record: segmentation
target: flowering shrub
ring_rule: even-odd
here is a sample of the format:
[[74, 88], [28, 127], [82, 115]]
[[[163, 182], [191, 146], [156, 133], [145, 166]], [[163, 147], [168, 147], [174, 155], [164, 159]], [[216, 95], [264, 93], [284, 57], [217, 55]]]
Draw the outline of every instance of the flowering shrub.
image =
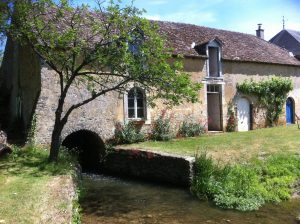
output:
[[145, 138], [144, 134], [140, 132], [140, 131], [133, 122], [127, 122], [129, 123], [122, 125], [124, 124], [118, 123], [116, 125], [114, 140], [114, 143], [117, 144], [130, 144], [144, 141], [145, 139]]
[[167, 141], [174, 137], [171, 131], [171, 119], [165, 117], [166, 111], [165, 109], [157, 120], [155, 120], [153, 126], [152, 125], [151, 139], [159, 141]]
[[188, 122], [184, 121], [179, 129], [179, 135], [183, 137], [191, 137], [198, 136], [204, 133], [205, 133], [205, 127], [202, 125], [198, 123], [196, 123]]
[[234, 110], [232, 106], [230, 106], [228, 110], [228, 117], [226, 129], [227, 132], [232, 132], [236, 131], [237, 123], [237, 121]]

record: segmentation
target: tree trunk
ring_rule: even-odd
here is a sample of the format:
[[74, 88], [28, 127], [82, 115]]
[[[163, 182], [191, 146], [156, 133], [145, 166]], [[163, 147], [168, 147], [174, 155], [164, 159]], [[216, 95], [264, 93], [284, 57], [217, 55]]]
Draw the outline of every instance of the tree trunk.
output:
[[60, 147], [60, 143], [61, 133], [63, 128], [63, 124], [62, 126], [61, 122], [55, 122], [54, 127], [52, 132], [51, 143], [50, 152], [48, 160], [50, 162], [56, 162], [58, 159], [59, 151]]

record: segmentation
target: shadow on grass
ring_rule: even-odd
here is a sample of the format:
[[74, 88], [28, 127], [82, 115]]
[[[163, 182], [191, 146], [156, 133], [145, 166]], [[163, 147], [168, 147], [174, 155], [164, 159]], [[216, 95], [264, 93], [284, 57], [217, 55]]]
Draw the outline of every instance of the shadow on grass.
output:
[[58, 162], [54, 163], [48, 163], [48, 151], [42, 149], [38, 149], [33, 147], [27, 147], [22, 149], [15, 147], [12, 154], [0, 159], [0, 172], [4, 175], [13, 175], [18, 176], [20, 175], [25, 176], [27, 175], [39, 177], [47, 175], [50, 176], [69, 174], [74, 170], [73, 168], [75, 163], [75, 159], [66, 152], [62, 151], [59, 158]]

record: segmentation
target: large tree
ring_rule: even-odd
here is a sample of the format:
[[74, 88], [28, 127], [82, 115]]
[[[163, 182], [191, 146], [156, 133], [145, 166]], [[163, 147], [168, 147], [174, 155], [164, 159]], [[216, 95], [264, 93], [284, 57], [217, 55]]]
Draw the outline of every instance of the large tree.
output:
[[[171, 104], [178, 104], [185, 100], [192, 102], [197, 101], [198, 91], [201, 85], [191, 81], [189, 75], [182, 72], [182, 65], [175, 60], [169, 60], [172, 56], [171, 51], [167, 50], [164, 40], [159, 34], [157, 25], [141, 17], [142, 12], [131, 5], [122, 7], [117, 3], [110, 1], [104, 5], [99, 1], [97, 9], [91, 9], [87, 6], [71, 7], [68, 1], [62, 0], [21, 1], [15, 1], [13, 19], [10, 25], [6, 30], [9, 36], [22, 44], [26, 44], [52, 69], [59, 78], [60, 96], [58, 100], [55, 115], [55, 120], [52, 135], [49, 161], [56, 161], [58, 157], [61, 133], [71, 113], [78, 108], [111, 91], [125, 92], [129, 84], [133, 83], [145, 89], [150, 95], [148, 99], [153, 100], [157, 98], [164, 99]], [[81, 83], [91, 92], [89, 97], [66, 108], [65, 100], [70, 88]]]

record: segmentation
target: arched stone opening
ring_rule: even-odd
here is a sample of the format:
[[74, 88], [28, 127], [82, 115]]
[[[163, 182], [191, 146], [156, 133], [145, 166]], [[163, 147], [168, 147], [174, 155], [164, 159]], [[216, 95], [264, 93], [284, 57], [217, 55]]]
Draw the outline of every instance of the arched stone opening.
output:
[[101, 158], [104, 156], [105, 152], [105, 145], [101, 138], [95, 133], [91, 131], [87, 130], [80, 130], [75, 132], [74, 132], [67, 136], [62, 143], [62, 146], [64, 146], [70, 150], [76, 153], [78, 153], [78, 159], [83, 171], [88, 172], [97, 172], [100, 170], [101, 166]]

